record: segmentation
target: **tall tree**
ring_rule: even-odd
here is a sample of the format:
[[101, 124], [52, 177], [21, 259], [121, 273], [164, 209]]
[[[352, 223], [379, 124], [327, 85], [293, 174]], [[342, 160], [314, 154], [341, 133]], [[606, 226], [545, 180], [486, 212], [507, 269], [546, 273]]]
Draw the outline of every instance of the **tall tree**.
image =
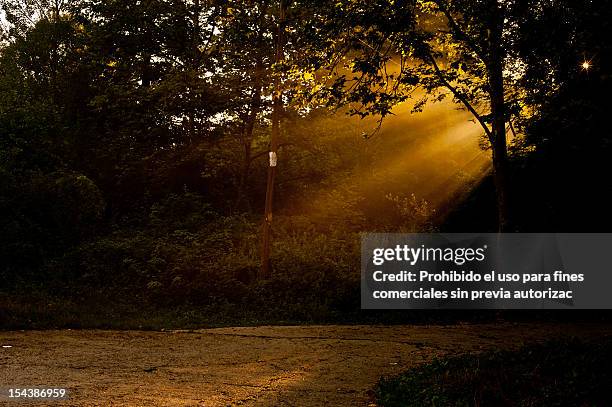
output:
[[225, 112], [225, 123], [233, 137], [239, 142], [241, 150], [241, 160], [236, 191], [236, 197], [232, 207], [232, 211], [250, 210], [253, 206], [248, 198], [251, 172], [254, 161], [268, 153], [259, 145], [263, 135], [267, 120], [270, 116], [271, 74], [275, 56], [274, 42], [270, 40], [275, 34], [274, 10], [268, 0], [250, 1], [249, 7], [242, 7], [242, 2], [228, 2], [225, 9], [225, 16], [220, 25], [220, 41], [223, 45], [220, 59], [222, 68], [217, 71], [216, 80], [227, 88], [232, 97], [232, 102]]
[[316, 97], [325, 103], [333, 101], [351, 105], [353, 114], [363, 115], [376, 114], [382, 117], [390, 114], [395, 105], [410, 99], [414, 99], [414, 111], [421, 111], [428, 100], [440, 101], [448, 96], [469, 112], [481, 127], [491, 147], [497, 200], [499, 231], [512, 230], [508, 177], [508, 151], [506, 127], [515, 117], [526, 113], [519, 81], [524, 73], [524, 62], [515, 50], [522, 20], [527, 12], [537, 12], [540, 1], [532, 0], [527, 8], [523, 2], [511, 0], [404, 0], [398, 1], [380, 0], [364, 3], [347, 0], [327, 5], [324, 1], [313, 15], [310, 25], [311, 53], [319, 57], [311, 61], [310, 67], [327, 73], [320, 78], [328, 84], [324, 89], [317, 88]]
[[[287, 80], [287, 66], [286, 59], [293, 49], [286, 46], [288, 42], [287, 23], [288, 1], [257, 0], [249, 2], [250, 8], [241, 7], [242, 2], [228, 2], [226, 6], [226, 16], [220, 28], [220, 37], [223, 43], [222, 66], [217, 73], [217, 79], [233, 89], [233, 103], [225, 113], [225, 120], [240, 144], [242, 151], [242, 161], [238, 182], [236, 199], [232, 209], [241, 210], [245, 206], [251, 208], [247, 195], [251, 168], [254, 161], [259, 158], [268, 158], [263, 221], [260, 276], [265, 279], [270, 274], [270, 253], [273, 203], [278, 150], [286, 144], [281, 141], [281, 121], [284, 115], [284, 104], [288, 96], [285, 87]], [[262, 146], [264, 139], [261, 135], [265, 136], [265, 147]]]

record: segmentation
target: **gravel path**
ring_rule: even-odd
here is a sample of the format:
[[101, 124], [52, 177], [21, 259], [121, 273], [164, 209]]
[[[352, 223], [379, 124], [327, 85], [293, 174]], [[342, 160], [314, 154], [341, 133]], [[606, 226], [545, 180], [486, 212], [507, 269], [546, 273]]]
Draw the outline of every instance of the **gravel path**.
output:
[[86, 330], [16, 331], [0, 332], [0, 345], [9, 346], [0, 348], [0, 388], [11, 386], [48, 386], [69, 388], [70, 397], [68, 401], [14, 402], [0, 398], [0, 405], [17, 406], [49, 405], [54, 406], [225, 406], [229, 405], [284, 406], [355, 406], [371, 404], [371, 390], [381, 375], [392, 375], [437, 356], [497, 348], [508, 348], [547, 338], [573, 335], [585, 337], [612, 333], [612, 328], [593, 325], [523, 324], [491, 324], [487, 325], [426, 326], [281, 326], [243, 327], [163, 332]]

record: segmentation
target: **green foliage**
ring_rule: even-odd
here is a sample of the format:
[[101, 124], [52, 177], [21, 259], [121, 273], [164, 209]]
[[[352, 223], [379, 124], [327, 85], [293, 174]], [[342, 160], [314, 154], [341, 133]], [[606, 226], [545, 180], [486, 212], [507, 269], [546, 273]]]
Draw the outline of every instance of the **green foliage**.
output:
[[[371, 1], [366, 4], [350, 1], [322, 2], [320, 11], [311, 16], [308, 25], [314, 27], [303, 35], [310, 40], [308, 52], [313, 56], [307, 61], [313, 69], [322, 69], [327, 83], [314, 89], [310, 96], [324, 104], [349, 104], [352, 113], [364, 117], [370, 115], [388, 116], [397, 104], [408, 101], [413, 105], [413, 111], [422, 111], [427, 101], [439, 102], [450, 95], [461, 108], [475, 108], [473, 113], [487, 132], [492, 118], [485, 105], [490, 102], [489, 74], [493, 63], [494, 47], [499, 47], [503, 54], [496, 57], [501, 59], [507, 72], [512, 71], [513, 42], [493, 37], [495, 21], [503, 14], [505, 32], [512, 39], [517, 22], [523, 18], [524, 10], [511, 4], [487, 1]], [[510, 93], [515, 82], [509, 75], [505, 80]], [[417, 89], [426, 92], [418, 94]]]
[[0, 241], [0, 256], [5, 260], [0, 271], [8, 281], [25, 272], [32, 272], [43, 263], [45, 259], [53, 256], [67, 246], [78, 242], [81, 238], [91, 235], [101, 224], [105, 203], [100, 191], [90, 179], [81, 174], [53, 173], [48, 175], [36, 174], [18, 180], [9, 178], [9, 174], [5, 176], [4, 194], [0, 202], [0, 220], [4, 226]]
[[[274, 9], [262, 4], [259, 9], [236, 11], [221, 6], [185, 8], [184, 3], [91, 0], [72, 4], [70, 12], [52, 13], [10, 32], [10, 41], [2, 46], [0, 58], [0, 109], [1, 149], [0, 219], [3, 223], [1, 272], [8, 289], [18, 287], [89, 308], [85, 303], [89, 296], [156, 308], [197, 307], [256, 309], [255, 315], [275, 315], [279, 318], [325, 320], [347, 309], [358, 310], [357, 236], [354, 228], [292, 216], [275, 216], [272, 279], [262, 282], [254, 280], [259, 266], [259, 225], [266, 166], [268, 82], [264, 81], [258, 63], [270, 74], [270, 40]], [[291, 214], [290, 202], [304, 193], [317, 193], [319, 189], [300, 181], [309, 178], [333, 185], [364, 159], [354, 141], [360, 133], [318, 111], [305, 117], [290, 109], [286, 110], [280, 162], [284, 169], [278, 178], [278, 207]], [[261, 104], [249, 140], [241, 139], [256, 86], [262, 86]], [[356, 196], [346, 203], [343, 215], [357, 219]], [[245, 203], [237, 208], [234, 203], [241, 187]], [[219, 61], [228, 69], [210, 76]], [[242, 156], [246, 144], [254, 150], [250, 158]], [[241, 180], [248, 161], [248, 179]], [[331, 192], [344, 198], [341, 187]]]
[[377, 388], [378, 403], [383, 407], [438, 406], [494, 406], [501, 405], [524, 406], [551, 406], [608, 405], [611, 401], [609, 390], [612, 385], [612, 377], [607, 367], [612, 361], [612, 339], [606, 338], [596, 342], [568, 341], [557, 341], [525, 347], [517, 351], [502, 351], [435, 360], [423, 366], [414, 368], [397, 377], [381, 379]]
[[74, 289], [96, 292], [102, 290], [114, 297], [130, 293], [133, 301], [164, 308], [188, 305], [194, 307], [230, 305], [237, 308], [244, 306], [254, 307], [252, 313], [260, 317], [274, 315], [280, 319], [305, 320], [324, 320], [347, 311], [355, 311], [358, 306], [358, 235], [340, 231], [329, 233], [318, 231], [308, 219], [280, 218], [275, 232], [272, 279], [264, 281], [255, 280], [259, 264], [258, 256], [259, 246], [258, 224], [243, 216], [220, 216], [214, 213], [201, 197], [192, 193], [169, 196], [169, 198], [152, 206], [146, 226], [136, 229], [122, 230], [78, 246], [46, 266], [47, 285], [54, 287], [55, 293], [70, 296]]
[[[66, 1], [0, 0], [5, 15], [0, 50], [0, 272], [3, 288], [57, 295], [77, 308], [89, 297], [140, 306], [214, 310], [288, 319], [325, 320], [358, 310], [358, 231], [431, 231], [435, 203], [404, 186], [429, 183], [411, 170], [404, 177], [375, 167], [398, 149], [418, 147], [418, 143], [380, 145], [370, 137], [377, 130], [378, 120], [334, 116], [328, 111], [340, 102], [350, 104], [341, 113], [388, 115], [394, 105], [411, 97], [416, 86], [424, 88], [432, 100], [443, 100], [449, 80], [456, 89], [455, 98], [465, 97], [483, 109], [482, 120], [489, 124], [485, 67], [491, 1], [294, 1], [288, 6], [284, 63], [273, 63], [279, 1], [255, 1], [247, 7], [240, 1], [217, 2], [169, 0], [84, 0]], [[524, 4], [547, 4], [546, 12], [533, 13], [519, 2], [495, 2], [504, 5], [509, 30], [503, 41], [509, 116], [518, 117], [525, 105], [540, 106], [554, 89], [549, 83], [568, 84], [576, 77], [566, 50], [575, 38], [606, 56], [608, 48], [598, 48], [586, 25], [575, 31], [567, 27], [538, 44], [539, 34], [524, 27], [521, 18], [546, 28], [561, 20], [568, 3], [533, 1]], [[258, 282], [260, 223], [265, 190], [273, 80], [280, 79], [284, 104], [275, 190], [271, 280]], [[535, 146], [546, 154], [556, 151], [542, 134], [562, 121], [561, 141], [586, 126], [569, 118], [571, 111], [587, 118], [594, 110], [602, 118], [607, 96], [589, 103], [563, 92], [553, 112], [538, 116], [542, 124], [522, 122], [529, 130], [525, 151]], [[446, 6], [477, 45], [461, 37], [460, 30], [440, 31], [442, 21], [450, 22], [442, 6]], [[596, 22], [608, 17], [596, 9], [580, 15]], [[602, 143], [596, 136], [604, 121], [589, 127], [589, 137]], [[452, 157], [444, 157], [453, 171], [466, 166]], [[414, 111], [424, 108], [426, 99], [415, 99]], [[526, 74], [519, 80], [509, 75], [517, 69]], [[461, 185], [475, 184], [466, 173]], [[547, 63], [541, 65], [537, 54], [545, 55]], [[437, 73], [430, 57], [440, 62]], [[525, 62], [527, 68], [512, 63], [517, 60]], [[600, 148], [602, 160], [609, 150]]]

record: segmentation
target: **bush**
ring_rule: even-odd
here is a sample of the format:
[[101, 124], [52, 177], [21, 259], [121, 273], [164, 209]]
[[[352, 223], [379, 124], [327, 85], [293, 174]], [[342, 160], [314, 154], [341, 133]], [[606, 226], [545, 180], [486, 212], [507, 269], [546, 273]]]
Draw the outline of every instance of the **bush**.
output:
[[259, 267], [260, 239], [259, 222], [245, 215], [224, 216], [216, 215], [198, 194], [186, 193], [172, 196], [152, 206], [148, 223], [140, 228], [122, 228], [108, 235], [77, 246], [66, 254], [47, 264], [46, 271], [47, 279], [56, 292], [71, 297], [77, 289], [86, 292], [102, 292], [111, 297], [129, 297], [136, 303], [141, 302], [159, 307], [188, 307], [233, 306], [237, 309], [248, 309], [254, 316], [285, 320], [328, 320], [341, 313], [359, 310], [359, 234], [338, 230], [319, 230], [305, 218], [280, 216], [276, 218], [273, 233], [272, 262], [273, 269], [270, 279], [261, 282], [256, 278]]
[[516, 351], [500, 351], [435, 360], [431, 363], [412, 369], [397, 377], [380, 379], [376, 392], [379, 404], [386, 407], [399, 406], [500, 406], [504, 405], [519, 406], [589, 406], [610, 405], [612, 398], [609, 391], [612, 387], [612, 376], [608, 367], [612, 361], [612, 338], [606, 338], [593, 344], [577, 340], [557, 341], [528, 346]]

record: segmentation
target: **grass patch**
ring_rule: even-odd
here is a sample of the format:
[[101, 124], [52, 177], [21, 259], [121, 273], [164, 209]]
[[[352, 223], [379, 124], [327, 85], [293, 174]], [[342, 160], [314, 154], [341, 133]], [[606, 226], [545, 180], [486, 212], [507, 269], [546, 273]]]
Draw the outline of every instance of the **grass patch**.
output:
[[396, 377], [381, 379], [376, 390], [378, 404], [385, 407], [442, 406], [612, 406], [612, 370], [612, 338], [607, 337], [595, 342], [586, 342], [574, 339], [527, 346], [515, 351], [499, 351], [434, 360], [430, 363], [410, 370]]
[[[335, 304], [319, 300], [315, 297], [303, 298], [296, 297], [294, 301], [262, 295], [264, 300], [258, 302], [251, 296], [238, 303], [220, 302], [207, 304], [179, 303], [175, 304], [155, 303], [154, 299], [140, 297], [127, 290], [117, 292], [111, 289], [100, 290], [75, 288], [71, 294], [62, 296], [52, 294], [47, 290], [36, 289], [26, 290], [22, 293], [0, 291], [0, 330], [29, 329], [143, 329], [147, 330], [190, 329], [229, 326], [328, 324], [449, 324], [460, 321], [489, 322], [495, 320], [493, 312], [469, 313], [457, 311], [439, 312], [435, 310], [412, 312], [404, 310], [360, 310], [358, 301], [355, 306], [340, 308]], [[249, 286], [251, 292], [257, 289]]]

